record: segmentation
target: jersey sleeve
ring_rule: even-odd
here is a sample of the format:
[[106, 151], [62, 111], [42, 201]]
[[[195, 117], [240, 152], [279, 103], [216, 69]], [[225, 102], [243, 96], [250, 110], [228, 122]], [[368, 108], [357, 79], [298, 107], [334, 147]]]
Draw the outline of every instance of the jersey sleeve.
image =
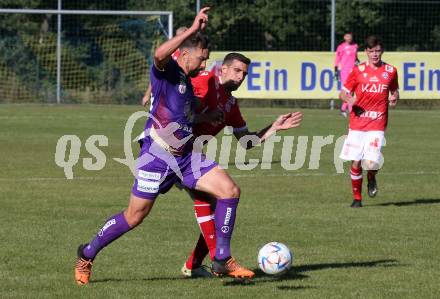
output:
[[210, 73], [206, 71], [202, 71], [197, 77], [191, 79], [191, 82], [193, 86], [194, 95], [202, 100], [207, 96], [209, 88], [209, 82], [211, 77], [212, 77]]
[[398, 78], [397, 70], [396, 70], [393, 75], [393, 77], [390, 83], [389, 90], [392, 92], [397, 91], [395, 90], [399, 89]]
[[170, 59], [164, 66], [164, 67], [161, 71], [153, 62], [153, 65], [151, 67], [151, 73], [152, 77], [156, 78], [160, 80], [172, 76], [172, 75], [174, 71], [177, 67], [177, 63], [174, 60]]
[[353, 68], [344, 84], [342, 88], [347, 92], [352, 93], [350, 92], [354, 92], [358, 84], [357, 75], [357, 67], [356, 67], [354, 68]]
[[247, 126], [245, 121], [243, 118], [236, 99], [234, 99], [234, 104], [232, 105], [229, 120], [227, 123], [228, 126], [232, 126], [233, 128], [233, 132], [241, 132], [239, 131], [247, 130]]

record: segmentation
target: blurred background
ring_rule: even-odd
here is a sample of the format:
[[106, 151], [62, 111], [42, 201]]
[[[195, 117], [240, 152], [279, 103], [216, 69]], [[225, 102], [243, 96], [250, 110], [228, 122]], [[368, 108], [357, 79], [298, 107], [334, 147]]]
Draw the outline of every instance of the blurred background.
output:
[[[440, 1], [416, 0], [316, 0], [302, 1], [298, 0], [196, 1], [175, 0], [171, 1], [119, 0], [100, 1], [96, 0], [13, 0], [0, 0], [0, 103], [19, 103], [28, 102], [51, 103], [95, 103], [138, 104], [148, 84], [148, 70], [151, 64], [151, 55], [157, 45], [170, 36], [179, 26], [190, 26], [199, 7], [212, 6], [207, 32], [212, 42], [212, 51], [319, 51], [332, 53], [346, 32], [352, 32], [355, 40], [361, 47], [366, 36], [373, 33], [380, 35], [385, 43], [386, 51], [407, 52], [440, 52]], [[64, 12], [58, 16], [54, 11], [60, 8]], [[100, 14], [110, 11], [116, 11], [110, 15]], [[79, 12], [67, 13], [71, 9]], [[90, 13], [85, 16], [84, 9]], [[161, 14], [151, 12], [160, 10]]]

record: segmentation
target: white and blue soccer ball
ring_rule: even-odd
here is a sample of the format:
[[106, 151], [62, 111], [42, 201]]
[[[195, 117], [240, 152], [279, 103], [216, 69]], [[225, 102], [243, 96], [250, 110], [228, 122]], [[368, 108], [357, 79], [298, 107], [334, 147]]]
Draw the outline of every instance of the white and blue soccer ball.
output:
[[287, 272], [290, 268], [293, 262], [293, 255], [289, 248], [285, 244], [278, 242], [270, 242], [263, 246], [260, 250], [258, 256], [258, 263], [261, 270], [265, 273], [271, 275], [281, 275]]

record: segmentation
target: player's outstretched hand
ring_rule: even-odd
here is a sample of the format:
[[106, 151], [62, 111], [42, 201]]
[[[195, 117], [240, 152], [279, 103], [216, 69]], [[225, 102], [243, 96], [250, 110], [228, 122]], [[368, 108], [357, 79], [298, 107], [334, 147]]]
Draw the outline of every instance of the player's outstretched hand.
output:
[[208, 17], [207, 12], [209, 11], [210, 7], [205, 7], [201, 9], [195, 18], [193, 23], [191, 27], [190, 28], [191, 32], [196, 32], [200, 30], [204, 30], [206, 27], [208, 21]]
[[301, 112], [291, 112], [291, 113], [280, 115], [274, 123], [273, 122], [272, 128], [276, 130], [276, 131], [281, 130], [286, 130], [291, 128], [295, 128], [300, 126], [302, 120], [302, 116], [303, 116]]

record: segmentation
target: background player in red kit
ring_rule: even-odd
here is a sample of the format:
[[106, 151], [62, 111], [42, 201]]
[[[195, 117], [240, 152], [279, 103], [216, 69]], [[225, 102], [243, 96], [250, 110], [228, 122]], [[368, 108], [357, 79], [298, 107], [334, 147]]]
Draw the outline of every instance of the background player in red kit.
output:
[[[236, 98], [232, 95], [232, 91], [237, 90], [246, 77], [250, 59], [239, 53], [228, 53], [224, 59], [220, 71], [214, 69], [210, 72], [206, 71], [202, 72], [196, 77], [191, 79], [195, 96], [199, 98], [201, 102], [198, 113], [219, 110], [223, 113], [223, 120], [215, 123], [211, 123], [205, 122], [197, 124], [193, 129], [194, 135], [199, 136], [206, 135], [215, 136], [227, 126], [233, 127], [233, 134], [239, 141], [241, 137], [252, 135], [257, 136], [260, 142], [264, 142], [268, 137], [280, 130], [285, 130], [299, 126], [302, 118], [302, 113], [298, 112], [294, 112], [279, 116], [272, 124], [258, 132], [249, 132], [246, 123], [241, 114]], [[216, 251], [214, 216], [215, 200], [206, 193], [191, 190], [187, 190], [190, 194], [194, 201], [194, 208], [196, 217], [202, 233], [200, 235], [196, 247], [182, 268], [182, 275], [189, 277], [210, 276], [209, 272], [201, 266], [204, 258], [209, 253], [212, 261]], [[241, 144], [248, 149], [252, 147], [251, 143]]]
[[382, 42], [375, 36], [369, 36], [366, 41], [365, 52], [369, 60], [353, 68], [340, 93], [340, 99], [354, 106], [350, 114], [349, 132], [343, 146], [340, 158], [352, 161], [351, 168], [351, 175], [353, 198], [352, 207], [362, 207], [362, 164], [368, 171], [368, 195], [373, 198], [377, 193], [376, 173], [380, 167], [381, 149], [384, 143], [384, 132], [387, 126], [388, 116], [388, 105], [394, 107], [399, 99], [397, 69], [382, 61], [383, 47]]

